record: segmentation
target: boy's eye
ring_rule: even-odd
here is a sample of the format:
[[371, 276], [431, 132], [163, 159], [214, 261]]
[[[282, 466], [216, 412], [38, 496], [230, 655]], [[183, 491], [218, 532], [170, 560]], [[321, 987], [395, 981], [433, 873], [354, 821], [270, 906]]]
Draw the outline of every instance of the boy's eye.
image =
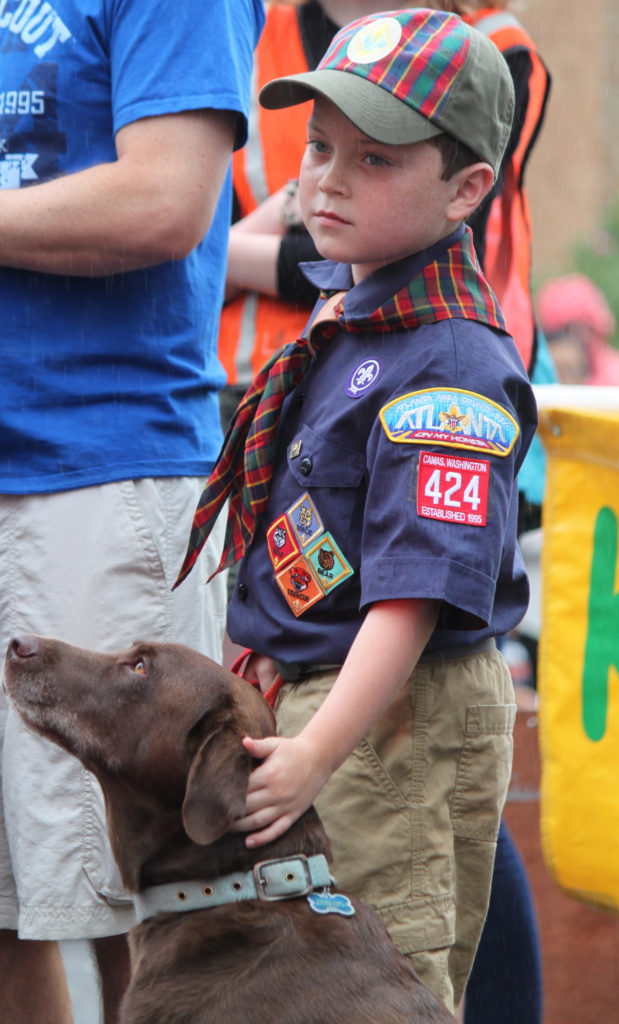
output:
[[326, 153], [328, 149], [327, 145], [321, 140], [314, 138], [309, 138], [307, 141], [308, 146], [314, 149], [318, 153]]
[[389, 166], [390, 162], [384, 157], [378, 154], [374, 153], [368, 153], [365, 158], [368, 163], [372, 166]]

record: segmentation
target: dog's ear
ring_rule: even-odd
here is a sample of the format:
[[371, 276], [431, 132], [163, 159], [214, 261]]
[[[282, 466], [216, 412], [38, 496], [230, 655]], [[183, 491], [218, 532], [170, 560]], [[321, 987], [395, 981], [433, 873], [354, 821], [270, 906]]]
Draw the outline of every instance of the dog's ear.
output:
[[225, 726], [204, 740], [195, 756], [190, 768], [182, 811], [183, 823], [189, 838], [202, 845], [213, 843], [228, 830], [234, 819], [242, 815], [245, 805], [248, 779], [252, 761], [242, 744], [240, 734], [231, 726]]

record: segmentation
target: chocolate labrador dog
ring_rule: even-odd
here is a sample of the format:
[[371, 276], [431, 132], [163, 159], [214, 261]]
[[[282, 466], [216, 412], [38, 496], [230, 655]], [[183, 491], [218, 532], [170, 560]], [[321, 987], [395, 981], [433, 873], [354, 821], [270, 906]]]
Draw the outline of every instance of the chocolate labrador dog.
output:
[[234, 819], [243, 813], [251, 759], [241, 742], [244, 735], [259, 737], [275, 733], [272, 711], [254, 687], [191, 649], [175, 644], [140, 643], [120, 654], [93, 653], [50, 639], [22, 635], [10, 641], [5, 662], [5, 684], [12, 702], [29, 726], [76, 756], [98, 779], [105, 794], [110, 841], [127, 889], [135, 894], [139, 923], [130, 934], [132, 977], [122, 1008], [122, 1024], [441, 1024], [455, 1019], [420, 981], [404, 957], [396, 950], [378, 916], [366, 905], [335, 890], [328, 869], [329, 842], [313, 807], [278, 840], [260, 850], [248, 851], [240, 834], [227, 831]]

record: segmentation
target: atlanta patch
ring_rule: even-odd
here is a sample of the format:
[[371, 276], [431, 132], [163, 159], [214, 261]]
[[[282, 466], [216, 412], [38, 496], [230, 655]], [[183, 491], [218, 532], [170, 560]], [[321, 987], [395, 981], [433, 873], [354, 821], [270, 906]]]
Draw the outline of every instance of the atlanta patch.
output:
[[441, 445], [505, 457], [512, 449], [520, 433], [516, 420], [501, 406], [479, 394], [461, 389], [426, 389], [401, 396], [380, 409], [380, 419], [388, 438], [396, 443]]

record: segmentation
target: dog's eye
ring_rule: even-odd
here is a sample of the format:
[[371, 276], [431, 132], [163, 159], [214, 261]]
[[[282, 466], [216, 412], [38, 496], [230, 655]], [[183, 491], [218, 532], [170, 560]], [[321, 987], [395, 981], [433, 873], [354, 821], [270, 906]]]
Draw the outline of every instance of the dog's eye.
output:
[[146, 674], [146, 667], [144, 659], [139, 659], [134, 663], [133, 668], [134, 672], [144, 675]]

